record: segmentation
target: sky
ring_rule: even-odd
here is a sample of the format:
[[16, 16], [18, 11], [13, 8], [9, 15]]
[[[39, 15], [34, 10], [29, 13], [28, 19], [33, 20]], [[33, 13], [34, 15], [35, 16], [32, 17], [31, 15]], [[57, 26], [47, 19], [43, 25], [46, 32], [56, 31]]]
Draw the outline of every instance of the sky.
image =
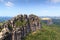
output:
[[0, 0], [0, 16], [15, 16], [19, 14], [25, 14], [29, 15], [30, 14], [34, 14], [38, 16], [60, 16], [60, 0]]

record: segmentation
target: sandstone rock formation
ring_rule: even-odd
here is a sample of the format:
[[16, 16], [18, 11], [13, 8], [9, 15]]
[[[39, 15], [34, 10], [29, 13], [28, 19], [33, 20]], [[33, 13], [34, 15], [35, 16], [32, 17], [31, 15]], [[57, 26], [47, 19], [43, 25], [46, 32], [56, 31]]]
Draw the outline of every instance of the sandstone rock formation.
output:
[[[41, 27], [40, 20], [38, 16], [32, 14], [28, 16], [26, 14], [25, 15], [17, 15], [16, 17], [13, 17], [12, 19], [7, 21], [6, 23], [3, 24], [3, 26], [2, 25], [3, 28], [2, 31], [0, 32], [0, 40], [24, 40], [24, 37], [29, 34], [30, 32], [35, 32], [36, 30], [40, 30]], [[4, 30], [4, 31], [3, 30]], [[2, 32], [3, 31], [3, 32]], [[8, 37], [8, 38], [7, 38]]]

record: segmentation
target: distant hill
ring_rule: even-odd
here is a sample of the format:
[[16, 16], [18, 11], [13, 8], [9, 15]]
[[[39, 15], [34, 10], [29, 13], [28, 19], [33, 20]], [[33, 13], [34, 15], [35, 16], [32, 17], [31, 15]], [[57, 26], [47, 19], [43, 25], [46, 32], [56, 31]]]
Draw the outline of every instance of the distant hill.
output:
[[52, 19], [52, 22], [55, 24], [60, 25], [60, 19]]
[[0, 22], [3, 22], [11, 19], [13, 17], [0, 17]]
[[60, 17], [53, 16], [55, 17], [49, 16], [40, 16], [40, 18], [47, 18], [56, 19], [60, 19]]
[[50, 18], [52, 20], [53, 24], [55, 24], [60, 25], [60, 17], [55, 17], [43, 16], [39, 17], [42, 18]]

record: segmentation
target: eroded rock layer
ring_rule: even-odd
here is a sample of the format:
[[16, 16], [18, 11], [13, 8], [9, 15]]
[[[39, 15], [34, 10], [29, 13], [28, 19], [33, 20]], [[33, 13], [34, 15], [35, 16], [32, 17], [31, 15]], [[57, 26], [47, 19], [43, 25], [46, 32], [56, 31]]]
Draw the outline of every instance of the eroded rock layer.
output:
[[1, 32], [0, 33], [0, 40], [24, 40], [24, 37], [30, 33], [31, 32], [35, 32], [36, 30], [40, 30], [41, 26], [39, 17], [35, 15], [32, 14], [28, 16], [26, 15], [17, 15], [17, 16], [12, 18], [12, 19], [7, 21], [7, 22], [2, 25], [3, 28]]

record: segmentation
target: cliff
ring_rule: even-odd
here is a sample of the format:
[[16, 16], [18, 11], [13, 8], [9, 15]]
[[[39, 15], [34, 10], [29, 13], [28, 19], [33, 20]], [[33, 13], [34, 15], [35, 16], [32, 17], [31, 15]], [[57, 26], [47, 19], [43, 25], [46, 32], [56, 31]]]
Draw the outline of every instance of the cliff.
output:
[[40, 30], [41, 26], [39, 17], [35, 15], [32, 14], [28, 16], [26, 15], [17, 15], [17, 16], [12, 18], [12, 19], [7, 21], [7, 22], [2, 25], [3, 28], [2, 29], [0, 33], [0, 40], [24, 40], [24, 37], [30, 33], [31, 32], [35, 32], [36, 30]]

